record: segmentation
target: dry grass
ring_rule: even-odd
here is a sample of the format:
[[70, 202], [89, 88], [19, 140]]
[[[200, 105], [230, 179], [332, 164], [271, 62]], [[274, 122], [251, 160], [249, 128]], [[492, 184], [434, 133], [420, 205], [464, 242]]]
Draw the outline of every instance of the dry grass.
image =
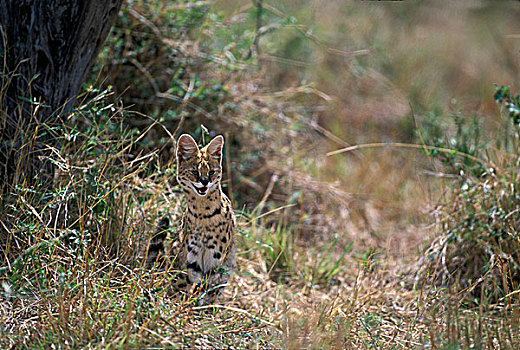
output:
[[[457, 260], [446, 263], [441, 258], [462, 255], [434, 243], [423, 257], [423, 249], [433, 236], [444, 242], [446, 230], [458, 227], [460, 214], [478, 207], [483, 221], [487, 220], [485, 205], [472, 207], [463, 193], [449, 190], [455, 182], [438, 161], [422, 151], [407, 149], [368, 149], [330, 157], [325, 154], [353, 143], [415, 141], [414, 130], [421, 127], [423, 114], [431, 110], [450, 111], [452, 96], [460, 97], [466, 110], [483, 114], [484, 121], [498, 114], [492, 101], [492, 81], [507, 84], [516, 71], [515, 45], [501, 34], [519, 29], [508, 4], [485, 15], [486, 5], [453, 4], [446, 10], [442, 4], [386, 4], [312, 1], [300, 12], [300, 2], [265, 3], [265, 34], [260, 35], [258, 61], [240, 46], [254, 43], [253, 5], [248, 1], [211, 4], [207, 11], [225, 10], [220, 19], [201, 15], [200, 30], [187, 29], [171, 36], [163, 22], [174, 17], [181, 25], [187, 8], [206, 8], [203, 2], [176, 4], [134, 1], [129, 12], [120, 19], [98, 71], [108, 74], [116, 92], [121, 94], [136, 78], [139, 86], [121, 97], [128, 109], [106, 91], [97, 98], [95, 90], [85, 94], [67, 126], [61, 128], [65, 148], [56, 151], [57, 174], [54, 191], [42, 193], [21, 183], [2, 198], [0, 217], [3, 261], [0, 273], [0, 348], [114, 348], [179, 347], [405, 349], [518, 348], [520, 344], [518, 285], [510, 285], [504, 263], [486, 274], [455, 275]], [[239, 214], [238, 268], [218, 305], [198, 306], [196, 294], [181, 299], [165, 292], [172, 275], [144, 269], [142, 256], [158, 218], [167, 213], [177, 217], [182, 209], [182, 194], [174, 181], [174, 165], [170, 161], [176, 132], [193, 130], [201, 124], [226, 135], [226, 187]], [[475, 178], [475, 202], [479, 202], [488, 185], [496, 195], [516, 181], [514, 166], [505, 182], [481, 183]], [[501, 279], [507, 291], [492, 299], [485, 290]], [[482, 18], [498, 25], [492, 28], [474, 25]], [[298, 23], [281, 24], [290, 14], [296, 16]], [[423, 278], [416, 279], [417, 262], [420, 258]], [[516, 233], [519, 227], [512, 222], [503, 229]], [[416, 109], [416, 125], [411, 117], [409, 101]], [[498, 170], [508, 167], [491, 156]], [[508, 260], [495, 252], [495, 262]], [[508, 193], [508, 204], [517, 193]], [[485, 128], [499, 129], [497, 122]], [[440, 258], [430, 260], [433, 250]], [[419, 20], [407, 20], [409, 13]]]
[[[36, 195], [25, 197], [26, 191], [15, 192], [1, 221], [10, 231], [8, 247], [29, 247], [17, 262], [9, 260], [2, 272], [3, 299], [0, 305], [4, 347], [46, 348], [52, 344], [67, 348], [144, 347], [204, 347], [373, 348], [439, 348], [455, 344], [468, 347], [482, 344], [489, 347], [515, 348], [518, 344], [518, 324], [513, 321], [518, 309], [515, 303], [490, 305], [479, 309], [460, 309], [459, 295], [442, 288], [436, 289], [424, 284], [413, 287], [413, 281], [401, 272], [403, 263], [413, 261], [415, 254], [396, 253], [396, 240], [403, 239], [402, 248], [411, 246], [407, 239], [417, 239], [413, 226], [408, 225], [406, 230], [389, 231], [388, 224], [376, 224], [392, 217], [380, 218], [382, 209], [359, 207], [355, 215], [345, 214], [346, 234], [334, 236], [332, 227], [321, 223], [325, 205], [335, 198], [339, 212], [351, 208], [352, 196], [347, 196], [339, 186], [292, 171], [278, 173], [304, 194], [294, 207], [281, 207], [269, 214], [260, 211], [244, 212], [239, 218], [240, 231], [238, 260], [239, 268], [219, 304], [199, 307], [196, 294], [182, 300], [165, 292], [172, 275], [145, 270], [141, 256], [157, 219], [166, 212], [179, 214], [182, 195], [172, 181], [173, 172], [151, 167], [154, 154], [143, 154], [138, 166], [121, 152], [135, 141], [130, 135], [114, 139], [110, 131], [122, 121], [125, 111], [117, 108], [104, 127], [89, 128], [89, 133], [77, 135], [77, 142], [62, 151], [70, 157], [60, 157], [57, 194], [43, 200]], [[367, 215], [366, 222], [377, 227], [377, 234], [361, 223], [354, 230], [357, 215]], [[76, 114], [77, 121], [96, 125], [90, 112]], [[368, 238], [351, 246], [352, 236], [363, 232]], [[319, 236], [312, 227], [324, 228]], [[303, 215], [297, 221], [291, 214]], [[98, 109], [79, 108], [80, 112]], [[109, 155], [100, 161], [98, 154]], [[94, 145], [90, 142], [93, 138], [99, 141]], [[21, 256], [13, 252], [5, 256]], [[310, 195], [313, 205], [306, 202]]]

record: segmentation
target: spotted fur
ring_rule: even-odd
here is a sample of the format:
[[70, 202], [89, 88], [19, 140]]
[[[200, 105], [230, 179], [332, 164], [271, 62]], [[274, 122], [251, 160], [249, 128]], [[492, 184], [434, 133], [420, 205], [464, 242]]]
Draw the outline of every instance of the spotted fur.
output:
[[222, 136], [217, 136], [206, 146], [200, 149], [193, 138], [187, 134], [183, 134], [179, 139], [177, 145], [177, 179], [186, 196], [186, 207], [175, 237], [174, 236], [168, 259], [164, 259], [164, 244], [169, 226], [167, 219], [162, 219], [150, 244], [148, 258], [149, 265], [157, 264], [163, 268], [171, 264], [174, 269], [186, 272], [177, 276], [174, 285], [175, 290], [188, 290], [198, 285], [205, 295], [205, 302], [215, 300], [224, 285], [228, 282], [230, 273], [235, 265], [235, 242], [236, 222], [234, 213], [229, 199], [222, 191], [220, 182], [222, 177], [222, 151], [224, 140]]

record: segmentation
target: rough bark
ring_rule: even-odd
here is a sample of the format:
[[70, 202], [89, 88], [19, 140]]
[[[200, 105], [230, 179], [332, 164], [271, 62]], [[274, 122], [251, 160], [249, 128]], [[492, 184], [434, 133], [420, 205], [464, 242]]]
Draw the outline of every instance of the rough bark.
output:
[[57, 144], [56, 136], [53, 134], [52, 127], [62, 123], [71, 109], [91, 66], [104, 42], [121, 6], [123, 0], [37, 0], [2, 0], [0, 4], [0, 28], [3, 40], [0, 40], [0, 59], [4, 62], [0, 88], [0, 182], [11, 184], [43, 177], [52, 178], [53, 168], [50, 162], [44, 162], [46, 149]]

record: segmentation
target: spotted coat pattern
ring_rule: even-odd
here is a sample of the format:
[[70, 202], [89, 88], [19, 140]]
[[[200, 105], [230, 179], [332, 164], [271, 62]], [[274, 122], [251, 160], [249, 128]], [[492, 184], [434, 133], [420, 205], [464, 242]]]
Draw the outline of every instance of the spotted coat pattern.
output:
[[[185, 134], [179, 138], [177, 145], [177, 179], [186, 196], [186, 207], [175, 237], [169, 250], [169, 254], [165, 254], [165, 241], [169, 227], [168, 219], [164, 218], [160, 221], [156, 234], [152, 239], [149, 247], [148, 262], [150, 266], [154, 264], [183, 271], [176, 276], [173, 286], [175, 290], [188, 290], [196, 287], [203, 292], [204, 302], [212, 302], [220, 293], [223, 286], [227, 284], [231, 271], [235, 266], [235, 244], [236, 222], [235, 215], [229, 199], [222, 191], [220, 183], [222, 176], [222, 151], [224, 140], [222, 136], [217, 136], [206, 146], [200, 150], [192, 136]], [[163, 258], [168, 255], [168, 259]]]

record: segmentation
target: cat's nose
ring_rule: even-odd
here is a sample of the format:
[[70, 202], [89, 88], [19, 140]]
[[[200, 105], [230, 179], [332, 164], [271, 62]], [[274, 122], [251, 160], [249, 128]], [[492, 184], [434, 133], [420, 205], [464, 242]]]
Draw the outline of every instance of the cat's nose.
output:
[[200, 181], [203, 186], [207, 186], [208, 182], [209, 184], [209, 179], [201, 179]]

